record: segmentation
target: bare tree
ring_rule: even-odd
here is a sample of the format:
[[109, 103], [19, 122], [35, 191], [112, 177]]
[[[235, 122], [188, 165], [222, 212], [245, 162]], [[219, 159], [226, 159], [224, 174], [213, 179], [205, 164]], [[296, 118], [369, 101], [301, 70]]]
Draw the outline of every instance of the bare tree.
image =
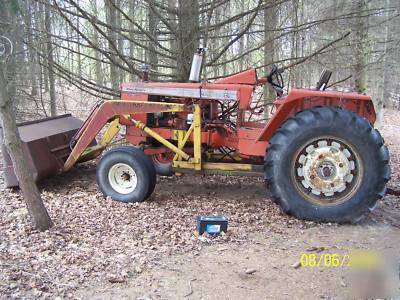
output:
[[50, 108], [51, 116], [57, 116], [56, 99], [55, 83], [54, 70], [54, 63], [53, 50], [52, 37], [51, 33], [52, 31], [51, 14], [49, 5], [45, 5], [45, 20], [46, 40], [47, 60], [48, 76], [49, 82], [50, 104]]
[[[22, 145], [15, 120], [14, 103], [13, 99], [14, 95], [14, 90], [10, 83], [15, 74], [15, 57], [12, 53], [8, 53], [11, 55], [8, 60], [4, 55], [0, 59], [0, 117], [2, 121], [2, 125], [4, 132], [5, 143], [13, 163], [14, 168], [21, 187], [28, 210], [35, 225], [39, 230], [43, 231], [48, 229], [53, 225], [50, 217], [43, 203], [38, 189], [33, 178], [32, 171], [23, 151]], [[15, 12], [10, 0], [0, 2], [0, 19], [8, 24], [0, 26], [0, 35], [4, 44], [8, 42], [12, 45], [15, 38], [12, 29], [15, 24]]]
[[[117, 22], [117, 13], [115, 8], [112, 2], [115, 0], [106, 1], [106, 10], [107, 22], [110, 26], [107, 33], [108, 37], [108, 45], [111, 56], [115, 61], [119, 59], [116, 54], [117, 50], [117, 35], [115, 31], [116, 26]], [[115, 64], [111, 63], [110, 66], [110, 73], [111, 87], [115, 90], [117, 90], [119, 85], [119, 78], [118, 69]]]
[[175, 33], [175, 35], [178, 41], [178, 50], [176, 54], [177, 70], [177, 77], [178, 81], [187, 81], [189, 76], [191, 60], [194, 52], [199, 45], [200, 38], [199, 17], [199, 2], [196, 0], [179, 0], [179, 10], [178, 15], [179, 25]]
[[[238, 0], [234, 1], [220, 0], [140, 0], [134, 1], [112, 0], [30, 0], [34, 5], [29, 6], [33, 19], [25, 21], [33, 28], [25, 28], [25, 43], [37, 59], [32, 59], [29, 53], [25, 53], [21, 65], [27, 70], [25, 78], [21, 75], [20, 93], [24, 95], [34, 87], [25, 83], [32, 81], [36, 65], [39, 88], [37, 97], [17, 97], [21, 102], [17, 111], [27, 115], [23, 108], [33, 99], [42, 107], [48, 107], [57, 94], [58, 88], [52, 89], [51, 76], [60, 84], [80, 89], [83, 93], [97, 97], [118, 97], [120, 83], [126, 80], [136, 81], [141, 79], [140, 64], [151, 64], [151, 81], [187, 81], [193, 53], [200, 44], [205, 45], [208, 49], [204, 60], [203, 77], [211, 80], [233, 74], [253, 66], [267, 74], [273, 62], [288, 70], [283, 74], [285, 83], [290, 86], [312, 86], [317, 82], [320, 72], [325, 68], [333, 70], [332, 81], [339, 82], [334, 88], [349, 88], [370, 94], [376, 99], [383, 99], [388, 106], [399, 98], [398, 83], [400, 72], [398, 67], [399, 39], [399, 1], [359, 0], [354, 3], [343, 0], [328, 0], [323, 2], [312, 0]], [[264, 104], [272, 103], [276, 95], [265, 89]], [[385, 96], [378, 93], [382, 88], [378, 84], [383, 77]], [[349, 28], [353, 31], [351, 37], [345, 34]], [[386, 39], [382, 33], [383, 27], [388, 34]], [[46, 8], [50, 17], [46, 25]], [[377, 77], [378, 70], [386, 73]], [[48, 31], [45, 25], [52, 27]]]
[[368, 16], [364, 14], [367, 9], [367, 0], [357, 0], [356, 5], [356, 9], [358, 17], [355, 21], [356, 23], [354, 32], [355, 40], [355, 61], [356, 59], [354, 70], [355, 75], [354, 76], [356, 92], [363, 93], [366, 91], [367, 70], [366, 68], [368, 40]]
[[[264, 59], [263, 61], [265, 66], [264, 71], [266, 75], [270, 72], [270, 67], [274, 61], [275, 55], [275, 47], [274, 38], [275, 32], [277, 25], [277, 14], [276, 7], [269, 8], [264, 8], [264, 35], [266, 43], [264, 47]], [[275, 95], [268, 85], [264, 85], [264, 101], [265, 105], [271, 105], [275, 98]], [[265, 117], [268, 117], [269, 110], [265, 108]]]

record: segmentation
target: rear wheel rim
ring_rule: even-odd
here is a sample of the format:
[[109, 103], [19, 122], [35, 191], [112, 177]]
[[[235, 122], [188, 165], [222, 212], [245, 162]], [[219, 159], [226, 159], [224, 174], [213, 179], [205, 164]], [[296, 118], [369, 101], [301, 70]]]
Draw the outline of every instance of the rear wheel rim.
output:
[[117, 192], [121, 194], [128, 194], [132, 192], [136, 189], [137, 183], [137, 176], [135, 172], [132, 167], [127, 164], [123, 163], [117, 163], [110, 168], [108, 174], [108, 179], [111, 187]]
[[345, 202], [351, 198], [358, 189], [361, 183], [363, 175], [363, 166], [358, 152], [348, 143], [338, 138], [326, 137], [310, 140], [302, 146], [295, 156], [292, 176], [296, 188], [306, 201], [322, 206], [334, 206]]

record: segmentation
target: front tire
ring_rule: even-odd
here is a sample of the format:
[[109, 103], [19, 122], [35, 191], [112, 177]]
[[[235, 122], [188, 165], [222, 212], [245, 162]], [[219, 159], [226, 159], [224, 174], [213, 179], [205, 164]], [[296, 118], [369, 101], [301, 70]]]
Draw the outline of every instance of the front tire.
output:
[[144, 153], [141, 149], [134, 146], [123, 145], [115, 148], [110, 149], [107, 153], [115, 151], [124, 151], [129, 153], [134, 156], [136, 156], [142, 161], [145, 163], [148, 169], [149, 173], [149, 178], [150, 182], [149, 185], [149, 189], [145, 198], [147, 199], [150, 195], [154, 192], [157, 179], [156, 174], [156, 170], [151, 160], [148, 156], [144, 155]]
[[348, 110], [332, 107], [318, 107], [310, 110], [302, 111], [286, 121], [276, 132], [269, 142], [269, 146], [265, 158], [265, 176], [275, 202], [280, 205], [283, 211], [298, 218], [316, 221], [335, 222], [355, 222], [361, 219], [365, 213], [374, 209], [378, 199], [382, 198], [386, 191], [386, 184], [390, 178], [389, 153], [379, 133], [367, 120]]
[[148, 166], [146, 155], [141, 151], [129, 151], [125, 149], [108, 151], [101, 159], [96, 170], [96, 178], [100, 189], [105, 196], [109, 196], [114, 200], [124, 202], [140, 202], [145, 200], [149, 195], [149, 191], [151, 191], [151, 173]]

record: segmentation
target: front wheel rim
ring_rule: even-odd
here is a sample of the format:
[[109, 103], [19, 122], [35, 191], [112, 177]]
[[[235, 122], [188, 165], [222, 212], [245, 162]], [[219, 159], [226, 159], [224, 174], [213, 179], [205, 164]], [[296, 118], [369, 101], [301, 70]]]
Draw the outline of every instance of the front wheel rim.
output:
[[136, 189], [137, 183], [137, 176], [135, 172], [132, 167], [127, 164], [123, 163], [117, 163], [110, 168], [108, 174], [108, 179], [111, 187], [117, 192], [124, 195], [128, 194], [132, 192]]
[[322, 206], [331, 206], [340, 204], [345, 202], [353, 196], [360, 186], [363, 174], [363, 166], [358, 152], [348, 143], [340, 139], [324, 137], [310, 141], [304, 144], [296, 154], [293, 167], [293, 178], [296, 188], [306, 201]]

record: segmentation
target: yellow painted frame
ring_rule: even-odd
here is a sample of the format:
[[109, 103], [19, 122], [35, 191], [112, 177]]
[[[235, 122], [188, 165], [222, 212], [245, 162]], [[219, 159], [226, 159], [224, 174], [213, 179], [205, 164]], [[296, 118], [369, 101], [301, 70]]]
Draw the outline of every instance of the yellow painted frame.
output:
[[[227, 175], [231, 171], [233, 172], [254, 173], [254, 165], [250, 164], [236, 163], [202, 163], [201, 150], [201, 111], [200, 107], [197, 103], [194, 108], [193, 117], [193, 122], [187, 131], [183, 130], [176, 130], [174, 137], [177, 141], [178, 147], [171, 143], [139, 121], [134, 120], [131, 118], [135, 125], [149, 135], [161, 143], [175, 153], [171, 167], [182, 170], [184, 169], [198, 171], [207, 171], [218, 170], [226, 173]], [[190, 156], [183, 151], [186, 144], [189, 140], [193, 133], [193, 157]]]
[[[176, 146], [148, 127], [142, 122], [134, 119], [129, 115], [124, 116], [133, 122], [137, 127], [175, 153], [172, 164], [173, 168], [207, 172], [208, 171], [220, 171], [227, 174], [230, 172], [254, 173], [254, 166], [250, 164], [236, 163], [216, 163], [208, 162], [202, 163], [201, 142], [201, 126], [202, 122], [201, 117], [201, 109], [199, 105], [195, 103], [193, 114], [193, 121], [188, 130], [175, 130], [175, 134], [174, 138], [177, 142], [178, 146]], [[119, 123], [119, 118], [115, 118], [111, 123], [98, 145], [86, 149], [81, 158], [88, 158], [91, 156], [104, 150], [107, 146], [118, 133], [121, 127]], [[184, 152], [183, 149], [193, 134], [193, 157]], [[169, 111], [181, 111], [183, 110], [180, 104], [169, 109]]]
[[100, 142], [99, 143], [101, 146], [106, 147], [111, 141], [118, 133], [119, 132], [121, 127], [119, 122], [119, 118], [116, 118], [111, 122], [109, 127], [103, 136]]
[[[177, 134], [178, 140], [178, 147], [181, 151], [189, 139], [193, 132], [194, 151], [194, 155], [193, 159], [188, 162], [190, 164], [188, 168], [193, 168], [196, 170], [201, 170], [201, 111], [200, 107], [197, 103], [194, 110], [193, 121], [190, 127], [187, 131], [179, 130]], [[177, 166], [175, 163], [182, 160], [182, 156], [176, 153], [173, 159], [173, 167]]]
[[119, 118], [115, 118], [110, 124], [99, 143], [95, 146], [89, 147], [82, 153], [79, 159], [81, 161], [93, 158], [99, 155], [108, 145], [112, 140], [119, 132], [121, 128], [119, 121]]

